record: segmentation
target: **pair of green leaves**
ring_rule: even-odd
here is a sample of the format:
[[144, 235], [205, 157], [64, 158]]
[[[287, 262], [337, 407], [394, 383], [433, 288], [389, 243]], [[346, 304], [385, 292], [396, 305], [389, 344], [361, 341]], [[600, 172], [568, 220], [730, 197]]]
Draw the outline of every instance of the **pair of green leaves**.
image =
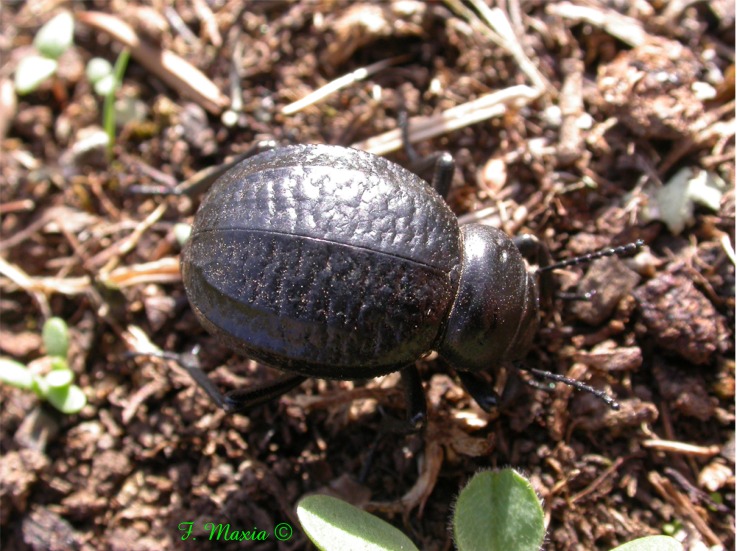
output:
[[58, 66], [58, 59], [73, 44], [74, 22], [72, 14], [64, 10], [43, 26], [36, 35], [33, 43], [38, 54], [28, 55], [21, 60], [15, 72], [15, 88], [18, 94], [24, 95], [32, 92], [42, 83], [56, 73]]
[[66, 322], [59, 318], [50, 318], [43, 326], [42, 339], [50, 361], [50, 371], [44, 375], [36, 374], [26, 366], [12, 359], [0, 358], [0, 382], [22, 389], [31, 390], [40, 398], [47, 401], [60, 411], [67, 414], [78, 413], [87, 403], [86, 398], [81, 388], [73, 384], [74, 374], [69, 368], [67, 359], [69, 344], [69, 334]]
[[[455, 504], [452, 525], [454, 542], [458, 551], [536, 551], [541, 548], [545, 534], [543, 511], [539, 500], [529, 481], [512, 469], [477, 473], [461, 492]], [[298, 504], [297, 513], [305, 533], [321, 551], [342, 551], [346, 549], [358, 549], [366, 551], [417, 551], [417, 548], [407, 536], [381, 519], [336, 498], [322, 495], [305, 496]], [[665, 536], [654, 536], [637, 540], [619, 547], [615, 551], [679, 551], [683, 548], [675, 539]]]

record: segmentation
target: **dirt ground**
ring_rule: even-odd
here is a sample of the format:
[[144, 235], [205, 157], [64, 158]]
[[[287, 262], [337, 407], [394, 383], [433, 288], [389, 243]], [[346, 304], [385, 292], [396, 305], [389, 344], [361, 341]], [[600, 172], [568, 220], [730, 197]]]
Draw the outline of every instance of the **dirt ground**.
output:
[[[42, 356], [40, 328], [50, 314], [66, 319], [72, 331], [71, 365], [90, 403], [79, 414], [64, 417], [26, 391], [0, 387], [0, 535], [4, 549], [311, 549], [295, 515], [295, 503], [306, 494], [326, 491], [374, 512], [403, 530], [423, 551], [452, 549], [449, 521], [454, 497], [474, 471], [511, 465], [527, 475], [544, 502], [548, 532], [545, 549], [608, 549], [642, 535], [672, 533], [689, 549], [734, 548], [735, 104], [733, 1], [504, 1], [489, 12], [472, 1], [404, 2], [186, 0], [112, 1], [2, 0], [0, 63], [0, 281], [0, 354], [27, 363]], [[286, 396], [243, 415], [225, 415], [174, 361], [131, 353], [199, 351], [199, 362], [221, 389], [239, 388], [279, 376], [223, 348], [198, 325], [185, 296], [178, 270], [178, 223], [190, 223], [202, 195], [141, 194], [136, 185], [170, 189], [248, 149], [254, 142], [354, 144], [407, 164], [396, 129], [402, 112], [409, 116], [411, 137], [421, 155], [448, 150], [458, 163], [448, 202], [463, 222], [474, 221], [542, 238], [557, 260], [642, 238], [646, 244], [634, 258], [606, 259], [556, 272], [557, 290], [580, 295], [595, 289], [590, 301], [555, 299], [525, 364], [585, 381], [616, 396], [620, 411], [560, 384], [551, 393], [522, 383], [528, 376], [505, 368], [495, 378], [504, 399], [498, 411], [486, 415], [465, 393], [442, 360], [432, 354], [418, 361], [428, 397], [429, 421], [423, 433], [406, 435], [388, 430], [405, 409], [398, 374], [366, 381], [309, 380]], [[76, 14], [74, 45], [61, 57], [58, 72], [33, 93], [15, 98], [12, 76], [40, 26], [64, 8]], [[85, 64], [94, 56], [114, 63], [125, 45], [133, 54], [116, 97], [121, 107], [111, 156], [100, 139], [104, 104], [84, 75]], [[265, 543], [208, 541], [207, 522], [270, 533]], [[367, 66], [369, 71], [301, 107], [290, 105], [337, 79]], [[188, 521], [198, 541], [181, 541]]]

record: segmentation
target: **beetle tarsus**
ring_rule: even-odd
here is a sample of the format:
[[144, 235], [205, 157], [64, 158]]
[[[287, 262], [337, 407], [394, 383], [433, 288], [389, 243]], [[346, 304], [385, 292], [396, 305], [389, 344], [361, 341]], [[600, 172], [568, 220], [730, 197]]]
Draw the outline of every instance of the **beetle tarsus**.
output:
[[592, 289], [592, 290], [581, 293], [561, 292], [556, 292], [555, 295], [557, 299], [572, 301], [590, 302], [597, 293], [596, 289]]
[[167, 353], [163, 353], [163, 357], [177, 361], [179, 365], [186, 369], [190, 375], [200, 386], [206, 392], [213, 402], [217, 404], [222, 409], [227, 409], [226, 404], [226, 397], [214, 384], [200, 366], [198, 359], [196, 353], [188, 353], [173, 355], [173, 357]]
[[129, 352], [125, 355], [129, 357], [142, 356], [142, 355], [159, 357], [168, 360], [174, 361], [187, 371], [197, 384], [204, 389], [213, 402], [219, 407], [223, 409], [227, 409], [225, 396], [210, 380], [205, 372], [201, 368], [197, 354], [200, 348], [198, 344], [191, 352], [177, 353], [165, 351], [148, 352], [144, 353], [134, 352]]
[[228, 392], [224, 398], [224, 409], [229, 413], [241, 411], [252, 408], [274, 399], [282, 395], [291, 390], [307, 379], [300, 374], [281, 378], [265, 384], [245, 389], [239, 389]]

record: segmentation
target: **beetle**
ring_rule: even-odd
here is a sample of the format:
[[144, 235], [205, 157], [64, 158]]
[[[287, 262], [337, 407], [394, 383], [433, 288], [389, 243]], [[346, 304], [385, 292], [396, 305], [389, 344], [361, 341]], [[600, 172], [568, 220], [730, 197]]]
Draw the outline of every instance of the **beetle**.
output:
[[[449, 153], [437, 157], [432, 186], [412, 172], [388, 160], [360, 150], [330, 145], [294, 145], [271, 149], [246, 159], [226, 171], [214, 184], [196, 213], [189, 240], [181, 254], [181, 271], [187, 297], [200, 323], [225, 345], [253, 359], [286, 372], [288, 376], [261, 387], [235, 390], [223, 395], [198, 367], [189, 366], [190, 373], [217, 403], [228, 411], [242, 410], [269, 400], [291, 389], [309, 377], [345, 380], [372, 378], [400, 370], [408, 399], [408, 423], [418, 428], [424, 421], [427, 407], [415, 361], [433, 349], [451, 365], [469, 394], [487, 411], [497, 403], [497, 395], [477, 373], [525, 358], [538, 328], [541, 286], [525, 259], [536, 257], [543, 270], [552, 269], [546, 249], [530, 235], [512, 239], [499, 229], [479, 224], [460, 225], [438, 190], [448, 189], [454, 166]], [[592, 392], [616, 406], [606, 394], [553, 374], [532, 370], [535, 375], [561, 380]], [[621, 247], [596, 254], [621, 254]]]

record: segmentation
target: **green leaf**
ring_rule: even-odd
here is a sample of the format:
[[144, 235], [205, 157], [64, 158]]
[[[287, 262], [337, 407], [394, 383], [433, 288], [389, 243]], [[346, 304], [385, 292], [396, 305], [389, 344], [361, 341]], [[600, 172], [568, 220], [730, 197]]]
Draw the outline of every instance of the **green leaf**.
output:
[[338, 499], [322, 495], [312, 495], [301, 499], [297, 506], [297, 514], [306, 534], [321, 551], [343, 551], [347, 550], [380, 551], [418, 550], [409, 538], [397, 529], [379, 518]]
[[103, 126], [108, 138], [108, 157], [111, 158], [115, 141], [116, 118], [115, 107], [115, 92], [121, 86], [125, 72], [127, 68], [130, 57], [130, 51], [125, 47], [117, 57], [113, 72], [115, 78], [113, 85], [105, 96], [103, 107]]
[[6, 383], [20, 389], [31, 389], [33, 382], [33, 376], [30, 370], [24, 365], [16, 361], [4, 358], [0, 358], [0, 382]]
[[543, 511], [539, 500], [529, 481], [511, 469], [505, 469], [497, 472], [488, 471], [476, 474], [461, 492], [456, 503], [453, 520], [454, 540], [459, 551], [538, 551], [542, 545], [545, 533]]
[[86, 397], [81, 389], [75, 385], [69, 385], [71, 386], [59, 388], [49, 388], [46, 397], [49, 402], [61, 412], [67, 414], [71, 414], [78, 413], [87, 403]]
[[46, 321], [43, 327], [42, 338], [48, 355], [66, 358], [68, 353], [69, 337], [67, 324], [63, 319], [56, 317], [52, 317]]
[[100, 80], [113, 74], [113, 67], [110, 62], [103, 58], [96, 57], [89, 60], [86, 67], [86, 74], [87, 78], [92, 84], [96, 84]]
[[36, 90], [38, 86], [54, 74], [57, 68], [58, 64], [56, 60], [35, 55], [31, 55], [21, 59], [15, 72], [15, 78], [14, 82], [16, 91], [19, 95], [23, 95], [28, 94]]
[[66, 388], [71, 384], [74, 378], [74, 373], [68, 369], [58, 369], [50, 372], [45, 376], [45, 381], [50, 388]]
[[62, 55], [73, 43], [74, 21], [72, 14], [67, 11], [63, 11], [49, 21], [39, 30], [34, 39], [34, 46], [40, 53], [49, 58], [56, 59]]
[[641, 538], [617, 547], [611, 551], [683, 551], [683, 546], [675, 539], [668, 536], [657, 535]]
[[115, 91], [117, 85], [114, 74], [109, 74], [100, 79], [94, 83], [94, 91], [98, 96], [105, 97]]
[[69, 366], [66, 358], [64, 358], [57, 356], [50, 356], [51, 364], [51, 370], [69, 370]]
[[45, 379], [37, 375], [33, 375], [31, 387], [35, 394], [41, 398], [46, 399], [49, 391], [49, 387]]

